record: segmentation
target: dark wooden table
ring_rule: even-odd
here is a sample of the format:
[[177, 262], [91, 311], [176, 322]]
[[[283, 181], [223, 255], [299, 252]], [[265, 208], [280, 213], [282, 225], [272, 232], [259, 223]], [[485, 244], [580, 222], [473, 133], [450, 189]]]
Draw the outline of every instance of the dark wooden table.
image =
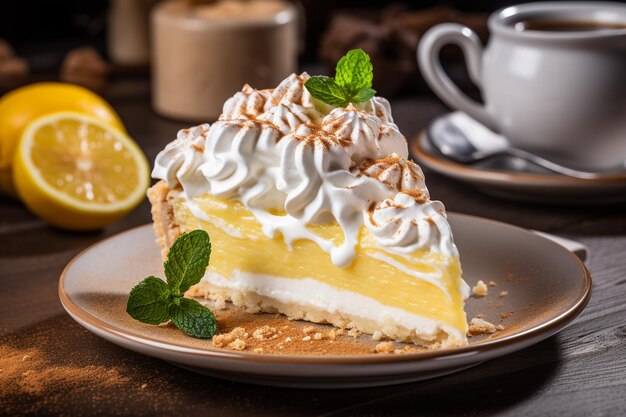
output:
[[[466, 186], [426, 170], [427, 182], [433, 197], [444, 201], [449, 210], [482, 216], [577, 239], [589, 247], [588, 265], [594, 280], [593, 296], [584, 314], [561, 333], [531, 348], [490, 362], [461, 373], [418, 383], [382, 388], [339, 391], [278, 389], [241, 384], [200, 376], [163, 362], [117, 347], [84, 330], [64, 313], [57, 296], [57, 280], [66, 263], [85, 247], [109, 235], [150, 221], [149, 206], [145, 201], [130, 216], [98, 233], [69, 233], [51, 228], [28, 213], [20, 203], [2, 198], [0, 206], [0, 373], [30, 362], [37, 361], [39, 374], [30, 372], [8, 380], [0, 375], [0, 415], [57, 415], [280, 416], [432, 416], [626, 416], [626, 205], [580, 207], [531, 205], [504, 201], [482, 195]], [[131, 135], [140, 143], [150, 160], [188, 123], [173, 122], [154, 115], [149, 104], [149, 89], [146, 80], [116, 80], [106, 94], [121, 115]], [[392, 101], [392, 107], [397, 123], [409, 140], [437, 115], [448, 110], [434, 98], [425, 96]]]

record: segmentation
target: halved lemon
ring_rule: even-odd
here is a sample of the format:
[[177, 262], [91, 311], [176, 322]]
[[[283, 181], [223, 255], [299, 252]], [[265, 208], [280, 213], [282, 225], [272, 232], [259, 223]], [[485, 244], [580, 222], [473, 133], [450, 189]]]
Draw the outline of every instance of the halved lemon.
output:
[[67, 111], [82, 113], [99, 119], [112, 126], [124, 131], [123, 124], [113, 108], [102, 98], [88, 89], [72, 84], [53, 82], [41, 82], [18, 88], [0, 97], [0, 190], [11, 196], [17, 196], [12, 177], [12, 165], [19, 140], [26, 127], [37, 118], [54, 112]]
[[97, 119], [83, 114], [70, 112], [60, 112], [47, 115], [35, 120], [25, 129], [19, 142], [13, 168], [13, 177], [19, 196], [31, 211], [52, 225], [62, 228], [74, 230], [98, 229], [123, 217], [143, 200], [149, 183], [149, 165], [143, 153], [136, 143], [124, 133]]

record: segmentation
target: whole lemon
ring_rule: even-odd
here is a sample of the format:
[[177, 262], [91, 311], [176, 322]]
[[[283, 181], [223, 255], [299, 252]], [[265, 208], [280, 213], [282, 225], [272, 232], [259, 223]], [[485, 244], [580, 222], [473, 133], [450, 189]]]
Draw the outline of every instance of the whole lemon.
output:
[[0, 190], [13, 197], [17, 196], [12, 176], [12, 166], [17, 144], [26, 126], [39, 117], [50, 113], [62, 111], [69, 111], [81, 113], [94, 117], [119, 130], [125, 131], [119, 116], [105, 100], [88, 89], [76, 85], [56, 82], [44, 82], [33, 84], [16, 89], [4, 95], [0, 100]]

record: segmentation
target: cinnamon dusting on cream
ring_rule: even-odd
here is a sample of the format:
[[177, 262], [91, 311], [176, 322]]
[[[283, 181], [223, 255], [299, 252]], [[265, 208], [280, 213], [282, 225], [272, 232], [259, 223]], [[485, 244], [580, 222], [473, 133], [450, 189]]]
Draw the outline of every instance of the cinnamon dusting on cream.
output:
[[[333, 265], [347, 268], [355, 258], [360, 230], [364, 226], [371, 230], [377, 243], [384, 250], [407, 252], [422, 249], [430, 250], [449, 256], [457, 256], [443, 205], [439, 202], [430, 200], [422, 172], [418, 165], [408, 159], [407, 141], [393, 121], [389, 102], [379, 96], [358, 105], [351, 103], [345, 107], [317, 106], [305, 86], [309, 74], [291, 75], [273, 89], [257, 90], [247, 85], [226, 102], [218, 122], [182, 132], [178, 137], [195, 135], [193, 149], [199, 150], [200, 142], [204, 142], [204, 153], [188, 152], [189, 140], [172, 142], [156, 159], [153, 177], [164, 179], [172, 189], [178, 183], [182, 184], [187, 201], [206, 193], [217, 197], [240, 200], [262, 225], [263, 233], [268, 237], [282, 235], [287, 245], [302, 239], [312, 240], [330, 255]], [[345, 236], [342, 244], [308, 233], [307, 225], [337, 221]], [[276, 217], [275, 212], [286, 213]]]

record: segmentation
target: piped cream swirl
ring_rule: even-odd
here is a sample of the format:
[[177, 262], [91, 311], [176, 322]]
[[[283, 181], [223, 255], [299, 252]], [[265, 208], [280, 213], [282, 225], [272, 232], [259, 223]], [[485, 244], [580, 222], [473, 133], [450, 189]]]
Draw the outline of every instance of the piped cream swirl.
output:
[[157, 155], [152, 173], [152, 177], [162, 179], [171, 187], [177, 184], [181, 185], [186, 196], [191, 197], [205, 193], [210, 191], [210, 186], [204, 176], [199, 170], [200, 165], [205, 161], [204, 153], [209, 124], [206, 123], [198, 126], [180, 130], [177, 135], [176, 139], [168, 144], [165, 149]]
[[[300, 75], [292, 74], [273, 90], [255, 90], [247, 85], [225, 103], [222, 116], [212, 126], [204, 125], [183, 131], [156, 159], [153, 176], [167, 182], [169, 186], [182, 185], [189, 204], [193, 205], [191, 198], [207, 192], [222, 198], [241, 200], [262, 225], [264, 234], [272, 238], [281, 233], [288, 246], [301, 239], [310, 239], [330, 254], [333, 263], [339, 266], [348, 266], [354, 258], [361, 228], [368, 227], [380, 248], [400, 255], [409, 254], [419, 249], [428, 249], [447, 255], [457, 255], [443, 205], [430, 199], [420, 168], [408, 159], [407, 141], [393, 122], [389, 102], [377, 96], [365, 103], [323, 111], [328, 106], [315, 102], [304, 85], [309, 76], [305, 73]], [[340, 245], [311, 233], [306, 225], [338, 222], [346, 237]], [[276, 211], [287, 213], [277, 216]]]

